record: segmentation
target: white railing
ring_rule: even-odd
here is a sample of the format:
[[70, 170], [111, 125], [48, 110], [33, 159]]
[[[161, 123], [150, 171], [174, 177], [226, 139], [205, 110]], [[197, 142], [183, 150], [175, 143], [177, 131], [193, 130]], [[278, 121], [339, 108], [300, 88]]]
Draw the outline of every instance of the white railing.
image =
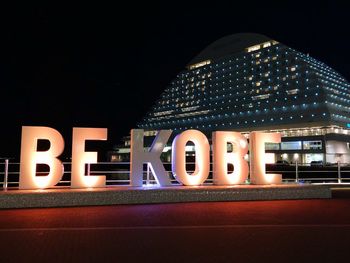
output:
[[[297, 164], [287, 165], [269, 164], [266, 168], [267, 173], [281, 173], [284, 182], [309, 183], [335, 183], [340, 184], [350, 182], [350, 164], [346, 163], [339, 163], [331, 165], [325, 165], [313, 166], [309, 164], [295, 163]], [[98, 162], [100, 163], [86, 165], [86, 175], [106, 175], [106, 185], [128, 185], [130, 181], [130, 162]], [[0, 188], [2, 185], [2, 189], [14, 188], [18, 187], [19, 181], [19, 171], [20, 163], [16, 162], [12, 162], [8, 159], [0, 160]], [[71, 167], [71, 162], [63, 162], [64, 172], [62, 179], [57, 186], [68, 186], [70, 183]], [[155, 184], [157, 183], [153, 176], [149, 165], [145, 164], [143, 172], [144, 184], [149, 185]], [[168, 172], [172, 182], [175, 184], [177, 183], [171, 171], [171, 163], [165, 162], [163, 164]], [[211, 163], [209, 176], [205, 183], [206, 184], [212, 184], [212, 165]], [[187, 163], [188, 172], [192, 173], [194, 162]], [[44, 175], [48, 173], [48, 171], [37, 171], [37, 175]]]

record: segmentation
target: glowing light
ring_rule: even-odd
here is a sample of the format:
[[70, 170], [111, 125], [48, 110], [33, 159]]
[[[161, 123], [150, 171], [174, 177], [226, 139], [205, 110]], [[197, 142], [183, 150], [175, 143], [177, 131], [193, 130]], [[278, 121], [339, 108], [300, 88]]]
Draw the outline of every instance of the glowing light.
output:
[[265, 153], [265, 162], [266, 164], [270, 164], [275, 163], [275, 154], [273, 153]]
[[295, 161], [299, 160], [299, 154], [295, 153], [293, 156], [293, 158]]
[[248, 161], [249, 159], [249, 154], [245, 154], [247, 155], [244, 155], [244, 160]]

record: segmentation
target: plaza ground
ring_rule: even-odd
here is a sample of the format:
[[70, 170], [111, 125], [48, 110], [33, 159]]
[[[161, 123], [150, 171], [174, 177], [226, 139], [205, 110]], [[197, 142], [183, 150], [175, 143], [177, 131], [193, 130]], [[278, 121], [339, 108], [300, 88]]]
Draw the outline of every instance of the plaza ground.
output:
[[0, 210], [0, 243], [1, 249], [0, 262], [177, 262], [347, 262], [350, 257], [350, 190], [346, 188], [334, 190], [332, 199], [264, 201], [216, 202], [141, 205], [122, 205], [90, 207], [32, 209], [14, 209]]

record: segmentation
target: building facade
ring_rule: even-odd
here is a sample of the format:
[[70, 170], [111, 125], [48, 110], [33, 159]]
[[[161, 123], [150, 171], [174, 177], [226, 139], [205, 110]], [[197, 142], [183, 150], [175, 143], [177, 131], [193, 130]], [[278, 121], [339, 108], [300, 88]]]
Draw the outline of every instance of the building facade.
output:
[[[319, 61], [265, 36], [251, 33], [229, 35], [211, 44], [189, 63], [165, 89], [156, 103], [137, 126], [145, 131], [146, 136], [152, 138], [157, 130], [166, 129], [173, 130], [174, 135], [188, 129], [197, 129], [211, 137], [212, 131], [225, 130], [240, 131], [248, 137], [250, 131], [280, 132], [282, 136], [282, 144], [266, 144], [267, 152], [275, 154], [274, 160], [285, 160], [293, 162], [309, 163], [313, 161], [321, 161], [325, 163], [350, 162], [349, 144], [350, 140], [350, 84], [336, 71]], [[115, 155], [115, 159], [122, 159], [122, 151], [125, 157], [128, 153], [128, 140], [126, 137], [125, 146], [118, 147], [119, 153]]]

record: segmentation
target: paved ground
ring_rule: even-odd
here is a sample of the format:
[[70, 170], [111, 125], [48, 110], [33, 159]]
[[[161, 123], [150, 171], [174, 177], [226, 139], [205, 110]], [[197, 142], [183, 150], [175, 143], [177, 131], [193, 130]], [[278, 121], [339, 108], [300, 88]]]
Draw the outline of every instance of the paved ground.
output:
[[157, 262], [350, 262], [350, 190], [342, 189], [336, 191], [334, 200], [260, 201], [199, 203], [144, 205], [125, 205], [98, 207], [0, 210], [0, 262]]

